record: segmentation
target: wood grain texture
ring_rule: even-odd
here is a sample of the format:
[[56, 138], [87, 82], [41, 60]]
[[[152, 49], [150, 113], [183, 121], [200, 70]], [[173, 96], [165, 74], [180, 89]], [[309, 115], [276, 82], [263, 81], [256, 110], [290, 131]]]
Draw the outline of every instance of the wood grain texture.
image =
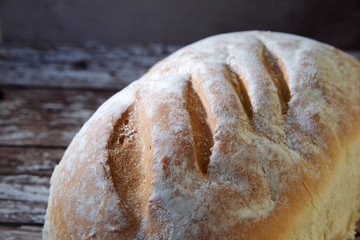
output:
[[103, 89], [120, 90], [131, 82], [137, 79], [146, 72], [154, 64], [179, 48], [179, 46], [173, 46], [158, 44], [153, 44], [146, 46], [139, 46], [135, 45], [131, 46], [112, 48], [96, 45], [90, 45], [83, 47], [71, 47], [65, 46], [48, 49], [38, 49], [19, 47], [4, 47], [0, 48], [0, 84], [15, 86], [65, 88], [89, 89]]
[[[35, 87], [58, 88], [93, 89], [104, 89], [119, 90], [138, 78], [157, 62], [169, 55], [181, 47], [181, 45], [175, 45], [153, 44], [145, 46], [139, 45], [135, 45], [109, 48], [104, 46], [91, 44], [83, 47], [76, 47], [62, 46], [45, 49], [27, 48], [23, 47], [3, 46], [0, 50], [0, 85], [5, 86], [18, 86]], [[348, 51], [355, 57], [360, 59], [360, 51]]]
[[60, 160], [65, 149], [44, 148], [4, 147], [0, 147], [0, 222], [7, 223], [21, 223], [42, 224], [44, 220], [44, 216], [47, 204], [50, 177], [55, 166]]
[[0, 177], [12, 174], [15, 175], [33, 175], [50, 177], [55, 166], [60, 160], [66, 148], [55, 148], [45, 147], [41, 148], [37, 147], [8, 147], [0, 146]]
[[29, 89], [7, 88], [2, 88], [1, 91], [2, 98], [0, 102], [0, 145], [31, 145], [65, 147], [68, 145], [75, 134], [85, 122], [102, 103], [117, 91], [64, 90], [60, 89]]
[[0, 225], [0, 239], [7, 240], [37, 240], [42, 239], [42, 226], [30, 225], [22, 225], [18, 226], [6, 225]]

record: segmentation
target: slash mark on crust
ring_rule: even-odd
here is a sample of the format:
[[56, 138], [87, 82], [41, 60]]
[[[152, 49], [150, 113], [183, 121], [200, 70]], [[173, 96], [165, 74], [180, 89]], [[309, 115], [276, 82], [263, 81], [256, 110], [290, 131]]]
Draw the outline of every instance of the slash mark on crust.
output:
[[252, 120], [253, 116], [252, 106], [246, 85], [244, 82], [237, 73], [233, 70], [231, 66], [227, 64], [223, 64], [223, 73], [225, 77], [230, 84], [237, 96], [249, 120]]
[[184, 98], [186, 102], [186, 108], [189, 114], [191, 130], [195, 158], [201, 172], [205, 175], [207, 172], [211, 154], [212, 154], [211, 149], [214, 144], [214, 142], [211, 130], [207, 120], [208, 117], [203, 103], [200, 97], [197, 93], [193, 87], [193, 84], [190, 78], [187, 84]]
[[263, 42], [259, 41], [262, 47], [261, 52], [261, 60], [270, 78], [273, 82], [277, 89], [277, 93], [280, 103], [281, 111], [284, 116], [288, 110], [288, 105], [291, 97], [289, 88], [288, 83], [288, 78], [284, 66], [279, 57], [278, 57], [265, 46]]

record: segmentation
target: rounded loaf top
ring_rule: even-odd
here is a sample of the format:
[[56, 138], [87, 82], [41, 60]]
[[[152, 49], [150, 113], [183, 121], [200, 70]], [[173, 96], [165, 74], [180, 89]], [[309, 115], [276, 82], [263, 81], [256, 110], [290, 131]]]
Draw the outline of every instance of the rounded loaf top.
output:
[[281, 239], [293, 228], [294, 220], [312, 199], [312, 186], [321, 187], [331, 176], [345, 147], [359, 138], [360, 102], [360, 65], [357, 60], [335, 48], [303, 37], [279, 33], [253, 31], [218, 35], [200, 41], [183, 48], [158, 63], [142, 77], [104, 103], [83, 127], [73, 140], [53, 174], [44, 233], [45, 238], [56, 239], [267, 239]]

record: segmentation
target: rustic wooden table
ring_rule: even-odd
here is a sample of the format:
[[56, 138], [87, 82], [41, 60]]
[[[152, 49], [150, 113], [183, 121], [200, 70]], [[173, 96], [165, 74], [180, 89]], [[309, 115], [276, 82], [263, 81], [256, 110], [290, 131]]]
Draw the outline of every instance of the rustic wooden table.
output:
[[[41, 233], [48, 197], [49, 179], [54, 167], [60, 160], [64, 151], [74, 135], [98, 107], [108, 98], [144, 73], [155, 63], [180, 47], [157, 44], [145, 46], [130, 46], [118, 48], [108, 48], [90, 43], [82, 47], [61, 47], [45, 48], [35, 47], [29, 48], [12, 46], [0, 48], [0, 239], [41, 239]], [[360, 51], [350, 52], [360, 60]], [[359, 233], [356, 239], [360, 239]]]

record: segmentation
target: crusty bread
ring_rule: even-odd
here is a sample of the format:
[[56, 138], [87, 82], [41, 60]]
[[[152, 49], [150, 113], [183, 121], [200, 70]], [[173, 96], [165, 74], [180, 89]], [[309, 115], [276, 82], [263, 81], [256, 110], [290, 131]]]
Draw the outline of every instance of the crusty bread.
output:
[[287, 34], [253, 31], [214, 36], [185, 47], [157, 64], [146, 74], [103, 104], [75, 137], [53, 174], [43, 237], [51, 239], [271, 239], [277, 240], [345, 239], [353, 236], [355, 223], [359, 216], [360, 196], [360, 62], [335, 48], [312, 40]]

